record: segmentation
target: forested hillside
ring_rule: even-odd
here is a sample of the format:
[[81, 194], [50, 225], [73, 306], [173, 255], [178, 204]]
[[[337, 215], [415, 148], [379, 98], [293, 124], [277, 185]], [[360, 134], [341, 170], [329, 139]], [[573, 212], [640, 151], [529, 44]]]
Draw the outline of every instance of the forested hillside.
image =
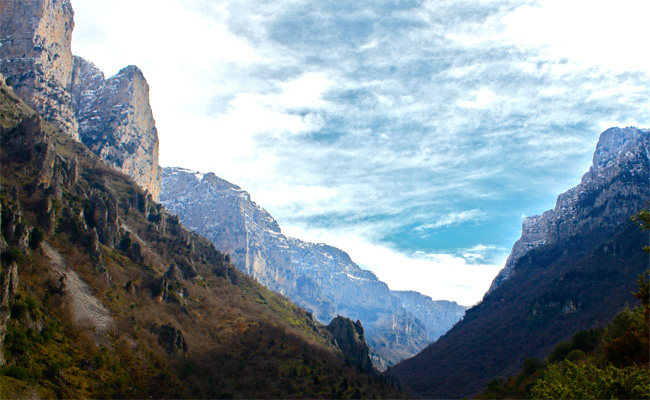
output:
[[337, 320], [337, 328], [327, 328], [315, 322], [310, 314], [240, 273], [211, 243], [181, 226], [177, 217], [166, 212], [125, 175], [106, 166], [88, 148], [45, 121], [19, 99], [1, 78], [0, 93], [2, 185], [0, 196], [2, 231], [0, 242], [2, 261], [0, 300], [0, 342], [2, 346], [0, 393], [1, 398], [49, 397], [90, 398], [200, 397], [209, 398], [400, 397], [400, 393], [369, 368], [365, 342], [344, 343], [345, 336], [329, 333], [362, 329], [348, 319]]

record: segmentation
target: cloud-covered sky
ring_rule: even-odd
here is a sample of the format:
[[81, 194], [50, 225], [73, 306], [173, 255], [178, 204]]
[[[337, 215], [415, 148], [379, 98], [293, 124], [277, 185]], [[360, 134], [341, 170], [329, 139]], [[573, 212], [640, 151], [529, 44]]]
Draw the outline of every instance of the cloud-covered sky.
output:
[[612, 126], [650, 126], [650, 55], [647, 42], [647, 17], [650, 13], [650, 1], [597, 1], [503, 0], [445, 1], [237, 0], [72, 0], [76, 21], [72, 52], [93, 62], [109, 76], [128, 64], [139, 65], [151, 86], [151, 101], [161, 142], [160, 164], [213, 172], [249, 191], [255, 201], [276, 217], [286, 235], [338, 246], [394, 289], [414, 289], [438, 299], [451, 299], [470, 306], [481, 298], [521, 232], [522, 218], [553, 207], [558, 194], [576, 185], [589, 166], [599, 133]]

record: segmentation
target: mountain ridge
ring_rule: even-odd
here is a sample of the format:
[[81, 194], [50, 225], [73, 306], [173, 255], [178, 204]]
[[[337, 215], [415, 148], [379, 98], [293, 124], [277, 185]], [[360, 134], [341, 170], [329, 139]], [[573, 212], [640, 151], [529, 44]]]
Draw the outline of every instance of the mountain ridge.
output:
[[9, 81], [19, 97], [48, 121], [76, 140], [84, 143], [108, 164], [132, 177], [136, 183], [150, 192], [154, 200], [158, 199], [160, 188], [160, 168], [158, 164], [158, 153], [159, 141], [149, 101], [149, 87], [139, 68], [132, 66], [126, 67], [114, 76], [105, 80], [103, 73], [90, 62], [72, 54], [71, 48], [72, 32], [74, 28], [74, 13], [69, 0], [33, 0], [27, 1], [9, 0], [3, 2], [0, 17], [0, 71]]
[[[595, 207], [607, 207], [606, 200], [609, 193], [615, 193], [621, 190], [617, 187], [610, 187], [596, 198], [588, 200], [590, 188], [602, 186], [616, 174], [621, 173], [623, 163], [639, 163], [634, 157], [649, 158], [648, 151], [650, 147], [649, 129], [627, 128], [610, 128], [602, 133], [596, 146], [591, 167], [582, 177], [578, 185], [559, 195], [554, 209], [546, 211], [541, 215], [528, 216], [522, 224], [522, 236], [514, 245], [504, 267], [495, 278], [487, 293], [491, 292], [514, 273], [514, 263], [531, 249], [567, 238], [581, 231], [593, 229], [593, 222], [588, 218], [580, 219], [578, 223], [572, 224], [577, 218], [582, 201], [592, 201]], [[606, 209], [597, 222], [601, 225], [598, 229], [609, 232], [628, 216], [632, 215], [636, 209], [628, 207], [625, 202], [619, 202], [617, 206]], [[630, 151], [634, 148], [647, 149], [636, 154]], [[643, 177], [638, 179], [639, 187], [644, 184]], [[626, 194], [634, 196], [635, 192]]]
[[[419, 395], [428, 398], [454, 398], [474, 396], [484, 389], [486, 384], [493, 379], [505, 379], [509, 373], [514, 375], [527, 357], [545, 358], [558, 342], [569, 340], [574, 333], [606, 324], [631, 301], [629, 293], [634, 290], [637, 277], [646, 270], [650, 259], [641, 249], [648, 244], [648, 235], [632, 224], [630, 218], [650, 202], [650, 161], [648, 155], [650, 129], [616, 129], [603, 132], [600, 143], [618, 143], [620, 151], [608, 151], [609, 157], [601, 157], [599, 149], [595, 151], [594, 164], [576, 187], [558, 196], [557, 209], [562, 218], [553, 219], [553, 211], [547, 212], [543, 218], [535, 217], [529, 221], [530, 228], [540, 221], [550, 221], [551, 230], [539, 229], [544, 234], [536, 236], [525, 232], [521, 239], [534, 244], [515, 259], [510, 266], [510, 275], [485, 295], [480, 303], [467, 311], [464, 318], [447, 333], [416, 356], [397, 365], [388, 374]], [[547, 241], [546, 231], [556, 235]], [[624, 141], [609, 140], [610, 134]], [[522, 247], [515, 245], [512, 252], [519, 251]]]
[[0, 355], [0, 398], [54, 397], [65, 398], [260, 398], [400, 397], [404, 396], [381, 379], [371, 368], [361, 324], [339, 317], [330, 328], [320, 325], [304, 310], [238, 271], [212, 243], [188, 230], [128, 176], [107, 166], [88, 148], [43, 119], [20, 100], [0, 77], [0, 161], [2, 165], [0, 192]]
[[[430, 337], [424, 324], [402, 306], [400, 299], [370, 271], [363, 270], [351, 260], [348, 254], [341, 250], [322, 243], [318, 244], [284, 236], [279, 225], [268, 212], [251, 200], [250, 195], [238, 186], [217, 177], [212, 173], [203, 173], [181, 168], [165, 167], [163, 171], [161, 201], [171, 212], [176, 213], [184, 224], [213, 241], [217, 247], [231, 256], [233, 261], [242, 270], [270, 288], [288, 296], [312, 312], [319, 321], [327, 321], [340, 314], [363, 322], [367, 341], [376, 351], [390, 361], [395, 362], [413, 355], [429, 342]], [[463, 315], [452, 315], [448, 318], [439, 318], [429, 325], [437, 325], [439, 331], [446, 331]]]

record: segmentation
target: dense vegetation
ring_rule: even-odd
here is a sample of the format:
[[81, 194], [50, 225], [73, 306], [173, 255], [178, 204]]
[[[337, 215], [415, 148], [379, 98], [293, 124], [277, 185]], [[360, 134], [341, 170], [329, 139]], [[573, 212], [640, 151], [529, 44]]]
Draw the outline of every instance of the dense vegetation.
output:
[[16, 98], [9, 87], [0, 86], [0, 119], [2, 176], [0, 196], [1, 215], [0, 326], [1, 361], [0, 398], [54, 397], [65, 398], [143, 398], [147, 397], [200, 398], [350, 398], [401, 397], [400, 393], [359, 359], [344, 353], [330, 332], [312, 319], [311, 315], [282, 296], [269, 291], [241, 273], [205, 239], [191, 233], [122, 174], [107, 167], [85, 147], [43, 121]]
[[[518, 375], [505, 380], [497, 379], [490, 382], [481, 398], [546, 398], [550, 399], [567, 398], [650, 398], [650, 279], [650, 271], [646, 271], [637, 278], [639, 290], [632, 295], [641, 302], [640, 306], [632, 309], [626, 308], [617, 314], [608, 326], [579, 332], [574, 334], [570, 342], [561, 342], [553, 350], [544, 362], [532, 357], [524, 361], [522, 368]], [[635, 223], [646, 230], [650, 230], [650, 212], [643, 210], [632, 218]], [[643, 249], [646, 253], [650, 253], [650, 247], [646, 245]]]
[[650, 368], [649, 361], [650, 351], [648, 342], [650, 336], [648, 310], [648, 280], [641, 276], [639, 280], [640, 290], [634, 295], [642, 302], [642, 306], [621, 311], [607, 327], [578, 332], [573, 336], [571, 341], [558, 344], [544, 362], [532, 357], [525, 361], [519, 374], [506, 380], [498, 379], [491, 381], [481, 398], [534, 398], [538, 399], [617, 398], [628, 398], [632, 399], [650, 398]]

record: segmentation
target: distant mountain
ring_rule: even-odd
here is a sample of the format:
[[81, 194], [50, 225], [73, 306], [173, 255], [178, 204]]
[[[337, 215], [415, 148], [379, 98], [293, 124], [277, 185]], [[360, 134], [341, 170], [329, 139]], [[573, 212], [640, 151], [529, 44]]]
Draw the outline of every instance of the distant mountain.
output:
[[133, 66], [126, 67], [115, 76], [105, 80], [103, 73], [88, 61], [72, 55], [71, 46], [74, 14], [69, 0], [3, 0], [0, 16], [0, 71], [22, 99], [45, 119], [73, 138], [84, 143], [107, 164], [127, 174], [157, 200], [160, 189], [160, 168], [158, 164], [159, 141], [149, 101], [149, 87], [140, 70]]
[[391, 398], [403, 396], [372, 369], [361, 323], [338, 317], [327, 326], [320, 325], [306, 311], [242, 273], [211, 242], [190, 231], [126, 175], [106, 165], [86, 147], [39, 116], [18, 98], [0, 73], [0, 219], [0, 398]]
[[527, 357], [545, 358], [559, 341], [569, 340], [574, 333], [608, 323], [630, 300], [630, 292], [636, 289], [636, 277], [649, 266], [649, 258], [641, 248], [648, 243], [648, 235], [630, 222], [631, 216], [648, 205], [650, 198], [650, 129], [612, 128], [602, 133], [594, 155], [593, 164], [578, 186], [559, 196], [555, 209], [525, 221], [521, 238], [515, 245], [506, 265], [481, 303], [467, 311], [462, 321], [418, 355], [395, 366], [388, 374], [419, 395], [428, 398], [456, 398], [472, 396], [483, 390], [488, 381], [516, 373]]
[[292, 299], [314, 313], [315, 317], [321, 321], [326, 321], [337, 315], [342, 315], [362, 322], [366, 331], [366, 340], [374, 350], [391, 364], [412, 356], [429, 343], [427, 330], [424, 324], [402, 306], [401, 301], [391, 292], [385, 283], [381, 281], [371, 272], [359, 268], [344, 251], [328, 245], [311, 243], [288, 237], [292, 268], [296, 276], [295, 291], [286, 294]]
[[443, 335], [456, 323], [462, 319], [468, 307], [457, 304], [456, 302], [443, 300], [432, 300], [431, 297], [427, 296], [415, 291], [392, 291], [391, 293], [400, 299], [404, 308], [425, 324], [429, 334], [429, 341], [433, 342]]
[[[406, 310], [397, 296], [371, 272], [359, 268], [344, 251], [324, 244], [317, 244], [285, 237], [277, 223], [269, 213], [251, 200], [250, 195], [239, 187], [210, 173], [205, 174], [180, 168], [163, 168], [161, 202], [172, 212], [177, 214], [184, 225], [214, 242], [218, 249], [230, 255], [233, 261], [240, 269], [271, 289], [286, 295], [311, 312], [319, 321], [327, 322], [339, 314], [362, 322], [366, 332], [366, 340], [380, 354], [392, 363], [410, 357], [428, 344], [430, 336], [427, 327], [437, 332], [445, 332], [461, 317], [437, 315], [434, 308], [428, 313], [421, 313], [422, 319], [416, 318], [413, 313]], [[424, 296], [422, 307], [427, 308]]]

